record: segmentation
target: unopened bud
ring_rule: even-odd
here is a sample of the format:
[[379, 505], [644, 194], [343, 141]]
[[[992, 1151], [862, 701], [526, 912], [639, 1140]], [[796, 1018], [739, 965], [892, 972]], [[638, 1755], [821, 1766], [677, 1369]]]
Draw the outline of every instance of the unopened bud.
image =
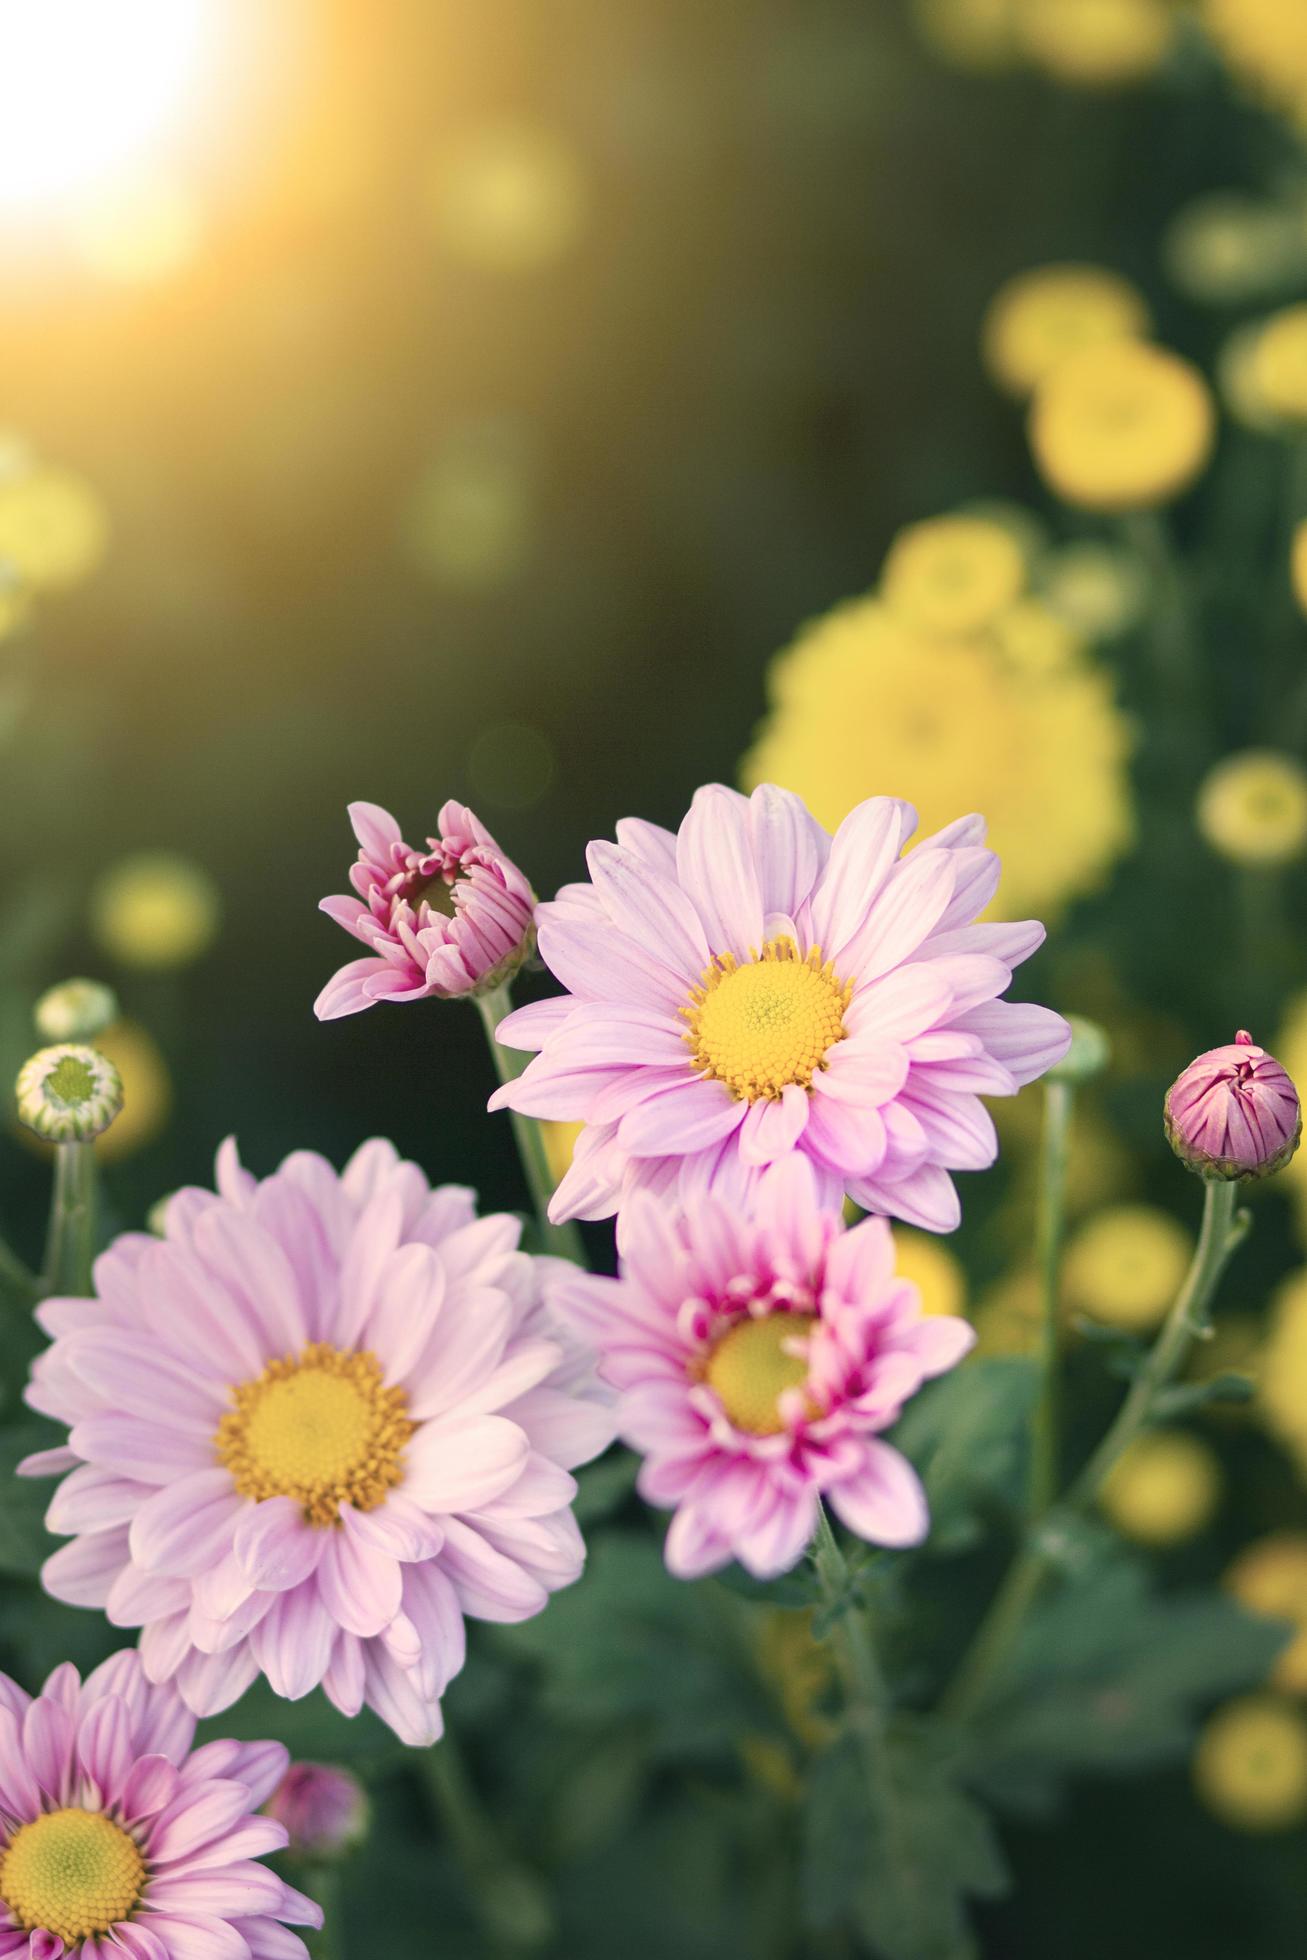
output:
[[34, 1018], [38, 1033], [49, 1043], [90, 1042], [116, 1021], [119, 1013], [117, 998], [111, 988], [97, 981], [78, 978], [66, 981], [49, 989], [36, 1004]]
[[293, 1762], [266, 1804], [266, 1813], [285, 1826], [289, 1834], [289, 1852], [307, 1861], [322, 1862], [340, 1857], [357, 1845], [366, 1834], [368, 1822], [368, 1799], [358, 1780], [344, 1769], [308, 1762]]
[[1282, 1168], [1297, 1150], [1302, 1128], [1299, 1096], [1286, 1070], [1242, 1029], [1231, 1044], [1203, 1053], [1183, 1071], [1167, 1093], [1164, 1109], [1165, 1130], [1172, 1147], [1188, 1168], [1206, 1179], [1233, 1181], [1267, 1177]]
[[24, 1065], [16, 1081], [17, 1114], [22, 1123], [44, 1139], [55, 1142], [90, 1140], [105, 1131], [123, 1107], [123, 1089], [118, 1071], [106, 1057], [87, 1045], [60, 1044], [39, 1050]]

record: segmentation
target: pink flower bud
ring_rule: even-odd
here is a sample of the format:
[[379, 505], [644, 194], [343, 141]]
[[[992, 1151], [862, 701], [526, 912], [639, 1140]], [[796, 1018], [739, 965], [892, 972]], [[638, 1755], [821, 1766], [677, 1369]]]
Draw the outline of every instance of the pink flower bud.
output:
[[369, 1802], [357, 1779], [343, 1769], [309, 1762], [293, 1762], [265, 1805], [266, 1813], [288, 1830], [290, 1853], [312, 1862], [335, 1859], [352, 1849], [366, 1834]]
[[1203, 1053], [1183, 1071], [1165, 1096], [1164, 1127], [1171, 1146], [1186, 1166], [1207, 1179], [1244, 1180], [1268, 1176], [1285, 1166], [1297, 1148], [1302, 1127], [1299, 1097], [1292, 1081], [1280, 1064], [1241, 1029], [1232, 1043]]

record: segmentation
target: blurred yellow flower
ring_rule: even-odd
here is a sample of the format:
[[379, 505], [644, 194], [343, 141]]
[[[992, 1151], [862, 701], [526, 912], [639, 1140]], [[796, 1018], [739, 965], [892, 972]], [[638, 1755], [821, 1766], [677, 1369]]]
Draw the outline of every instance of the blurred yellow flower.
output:
[[[1300, 1098], [1307, 1096], [1307, 991], [1296, 995], [1289, 1001], [1273, 1052], [1281, 1062], [1299, 1090]], [[1300, 1149], [1279, 1176], [1280, 1187], [1294, 1202], [1298, 1217], [1300, 1242], [1307, 1246], [1307, 1162], [1303, 1161], [1307, 1153]], [[1299, 1386], [1307, 1412], [1307, 1308], [1304, 1308], [1303, 1372]], [[1307, 1413], [1303, 1425], [1304, 1445], [1307, 1450]]]
[[1068, 545], [1047, 557], [1040, 568], [1039, 585], [1045, 605], [1077, 633], [1091, 640], [1111, 640], [1130, 630], [1141, 618], [1147, 602], [1146, 576], [1137, 560], [1118, 548], [1090, 541]]
[[169, 969], [184, 966], [204, 954], [216, 936], [220, 922], [221, 904], [217, 888], [207, 871], [190, 859], [169, 851], [150, 851], [123, 858], [98, 880], [91, 898], [91, 928], [99, 946], [125, 965], [148, 969]]
[[1261, 434], [1273, 434], [1280, 431], [1282, 425], [1261, 392], [1258, 370], [1258, 358], [1262, 328], [1259, 322], [1246, 322], [1226, 337], [1219, 350], [1216, 362], [1216, 379], [1222, 399], [1231, 416], [1244, 427]]
[[1229, 1702], [1215, 1713], [1202, 1731], [1192, 1767], [1198, 1796], [1221, 1821], [1236, 1830], [1255, 1832], [1285, 1829], [1307, 1817], [1307, 1723], [1291, 1704], [1271, 1695], [1251, 1695]]
[[1146, 334], [1151, 324], [1145, 300], [1127, 280], [1109, 269], [1082, 263], [1057, 263], [1025, 271], [1005, 282], [989, 304], [981, 329], [981, 354], [988, 373], [1003, 389], [1020, 398], [1028, 397], [1064, 359], [1084, 349]]
[[106, 555], [109, 524], [102, 502], [90, 485], [73, 472], [44, 465], [0, 479], [0, 558], [15, 567], [22, 580], [38, 590], [73, 586], [96, 570]]
[[1225, 1588], [1250, 1611], [1289, 1624], [1295, 1632], [1275, 1660], [1270, 1678], [1273, 1685], [1286, 1693], [1307, 1695], [1307, 1532], [1283, 1529], [1246, 1545], [1223, 1575]]
[[168, 1068], [155, 1040], [145, 1028], [130, 1020], [120, 1020], [96, 1038], [94, 1044], [116, 1066], [123, 1084], [123, 1108], [114, 1123], [96, 1140], [96, 1155], [106, 1163], [131, 1155], [153, 1141], [166, 1124], [172, 1108], [172, 1089]]
[[821, 1747], [830, 1740], [835, 1728], [821, 1706], [828, 1696], [834, 1679], [829, 1645], [813, 1639], [811, 1612], [775, 1608], [762, 1614], [755, 1622], [759, 1672], [772, 1690], [792, 1731], [810, 1747]]
[[996, 72], [1012, 65], [1016, 55], [1016, 15], [1022, 0], [913, 0], [914, 11], [922, 37], [943, 59], [961, 68], [981, 72]]
[[1226, 64], [1250, 90], [1281, 107], [1300, 114], [1307, 103], [1307, 12], [1299, 0], [1201, 0], [1201, 19]]
[[980, 1356], [1017, 1356], [1035, 1353], [1039, 1342], [1042, 1318], [1042, 1289], [1038, 1274], [1027, 1268], [1004, 1276], [987, 1290], [977, 1306], [974, 1318], [977, 1334], [976, 1353]]
[[1036, 679], [1061, 672], [1073, 666], [1084, 650], [1082, 639], [1067, 622], [1041, 600], [1030, 598], [1017, 601], [993, 622], [992, 631], [1002, 658], [1017, 673]]
[[1172, 499], [1191, 484], [1207, 462], [1215, 432], [1214, 404], [1204, 378], [1194, 366], [1168, 350], [1136, 340], [1119, 340], [1086, 349], [1059, 362], [1039, 387], [1032, 406], [1029, 431], [1035, 462], [1053, 491], [1071, 504], [1110, 513], [1148, 507]]
[[167, 279], [195, 261], [204, 239], [204, 214], [197, 199], [187, 186], [162, 178], [115, 186], [98, 194], [78, 209], [72, 223], [73, 246], [79, 258], [92, 272], [117, 284], [144, 284]]
[[932, 519], [907, 527], [894, 539], [883, 568], [881, 586], [886, 603], [911, 624], [925, 632], [949, 636], [968, 633], [984, 627], [1017, 598], [1026, 583], [1025, 556], [1007, 529], [980, 517], [952, 516]]
[[1307, 519], [1297, 525], [1293, 534], [1291, 550], [1291, 578], [1295, 598], [1301, 611], [1307, 615]]
[[556, 1187], [570, 1168], [576, 1142], [585, 1127], [584, 1123], [541, 1120], [539, 1126], [550, 1173]]
[[28, 624], [32, 611], [31, 589], [24, 581], [16, 566], [7, 560], [0, 560], [0, 640], [15, 634]]
[[531, 273], [564, 257], [579, 242], [591, 210], [589, 186], [579, 155], [560, 132], [530, 123], [509, 122], [472, 129], [435, 162], [430, 181], [431, 205], [440, 239], [452, 255], [487, 271], [511, 274]]
[[1071, 85], [1098, 87], [1134, 82], [1154, 73], [1166, 57], [1174, 40], [1178, 16], [1171, 0], [1025, 0], [1019, 15], [1019, 36], [1028, 55], [1058, 80]]
[[1294, 861], [1307, 847], [1307, 770], [1293, 756], [1271, 750], [1248, 750], [1225, 758], [1210, 770], [1200, 787], [1196, 809], [1197, 829], [1211, 848], [1234, 863], [1251, 866], [1272, 866]]
[[1258, 1411], [1266, 1427], [1296, 1459], [1300, 1467], [1307, 1471], [1307, 1269], [1291, 1273], [1272, 1294], [1268, 1328], [1258, 1383]]
[[967, 1285], [965, 1273], [958, 1259], [936, 1235], [898, 1226], [894, 1232], [897, 1274], [917, 1286], [920, 1292], [922, 1311], [928, 1315], [965, 1316], [967, 1302]]
[[1210, 1521], [1220, 1500], [1223, 1476], [1215, 1452], [1199, 1438], [1182, 1431], [1162, 1431], [1143, 1435], [1127, 1448], [1107, 1477], [1100, 1496], [1100, 1508], [1121, 1533], [1142, 1544], [1158, 1547], [1179, 1543], [1198, 1534]]
[[1185, 1275], [1192, 1251], [1191, 1235], [1169, 1213], [1148, 1205], [1122, 1204], [1099, 1213], [1082, 1226], [1069, 1244], [1064, 1265], [1064, 1282], [1067, 1299], [1077, 1309], [1106, 1324], [1130, 1331], [1145, 1331], [1162, 1321]]
[[972, 809], [984, 811], [1005, 869], [998, 902], [1006, 916], [1047, 915], [1080, 893], [1099, 888], [1132, 838], [1132, 813], [1127, 772], [1128, 732], [1107, 675], [1077, 667], [1036, 682], [1009, 667], [995, 646], [982, 639], [939, 640], [915, 632], [874, 597], [846, 602], [807, 627], [770, 668], [773, 705], [741, 767], [746, 787], [769, 779], [797, 791], [832, 831], [855, 804], [874, 793], [904, 794], [919, 808], [925, 833]]
[[1251, 343], [1251, 385], [1266, 412], [1277, 421], [1299, 427], [1307, 422], [1307, 302], [1282, 309], [1262, 323]]

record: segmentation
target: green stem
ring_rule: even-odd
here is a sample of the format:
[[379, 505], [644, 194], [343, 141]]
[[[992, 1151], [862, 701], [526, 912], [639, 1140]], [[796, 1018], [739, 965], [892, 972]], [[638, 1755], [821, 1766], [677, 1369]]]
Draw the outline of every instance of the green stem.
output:
[[323, 1908], [324, 1924], [320, 1930], [308, 1936], [313, 1960], [345, 1960], [345, 1945], [342, 1906], [342, 1891], [339, 1865], [322, 1863], [307, 1868], [304, 1873], [304, 1889]]
[[830, 1635], [835, 1642], [852, 1726], [871, 1747], [873, 1778], [880, 1776], [880, 1744], [888, 1713], [888, 1696], [865, 1614], [847, 1605], [849, 1578], [847, 1562], [835, 1537], [827, 1512], [819, 1499], [816, 1531], [809, 1551], [827, 1610], [836, 1612]]
[[95, 1245], [96, 1169], [93, 1144], [88, 1141], [63, 1141], [56, 1146], [54, 1188], [45, 1262], [40, 1291], [45, 1295], [85, 1296], [91, 1294], [91, 1272]]
[[1046, 1082], [1041, 1145], [1040, 1182], [1036, 1232], [1036, 1247], [1041, 1289], [1040, 1390], [1033, 1418], [1030, 1505], [1031, 1516], [1037, 1520], [1049, 1509], [1058, 1489], [1061, 1384], [1060, 1319], [1060, 1260], [1065, 1217], [1065, 1195], [1074, 1089], [1068, 1081], [1054, 1078]]
[[[510, 1109], [513, 1132], [545, 1250], [584, 1267], [587, 1263], [583, 1242], [575, 1223], [554, 1224], [547, 1213], [555, 1186], [537, 1120]], [[513, 1005], [507, 982], [487, 995], [477, 997], [476, 1003], [501, 1085], [516, 1080], [524, 1071], [532, 1056], [506, 1047], [497, 1041], [496, 1030]]]
[[967, 1720], [986, 1700], [995, 1678], [1002, 1673], [1027, 1612], [1037, 1598], [1065, 1542], [1056, 1520], [1082, 1514], [1093, 1506], [1118, 1459], [1153, 1418], [1157, 1399], [1183, 1367], [1193, 1344], [1210, 1330], [1210, 1304], [1227, 1261], [1249, 1231], [1249, 1213], [1236, 1211], [1234, 1183], [1205, 1180], [1202, 1228], [1190, 1267], [1156, 1343], [1134, 1379], [1115, 1419], [1058, 1507], [1036, 1526], [1013, 1562], [941, 1703], [941, 1712], [954, 1720]]
[[1161, 699], [1174, 701], [1188, 713], [1195, 701], [1196, 649], [1191, 642], [1191, 620], [1188, 590], [1165, 520], [1157, 510], [1147, 509], [1128, 513], [1120, 520], [1126, 541], [1149, 573], [1152, 604], [1150, 641], [1153, 650], [1157, 688]]
[[17, 1256], [4, 1241], [0, 1239], [0, 1290], [10, 1290], [35, 1302], [41, 1295], [42, 1289], [40, 1281]]
[[553, 1907], [541, 1878], [511, 1857], [474, 1787], [462, 1756], [448, 1731], [440, 1741], [416, 1757], [437, 1818], [463, 1868], [488, 1941], [487, 1953], [508, 1957], [539, 1950], [549, 1943], [555, 1932]]

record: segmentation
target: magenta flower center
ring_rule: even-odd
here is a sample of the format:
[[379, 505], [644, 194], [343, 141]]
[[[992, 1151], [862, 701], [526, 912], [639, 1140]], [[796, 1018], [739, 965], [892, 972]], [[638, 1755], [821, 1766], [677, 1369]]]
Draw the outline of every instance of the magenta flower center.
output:
[[810, 1090], [814, 1072], [827, 1066], [825, 1056], [846, 1034], [842, 1016], [852, 994], [852, 982], [842, 982], [817, 947], [802, 955], [792, 938], [781, 937], [765, 943], [760, 954], [741, 964], [732, 954], [716, 955], [691, 994], [691, 1005], [680, 1010], [688, 1024], [687, 1040], [699, 1070], [724, 1084], [738, 1100], [779, 1099], [791, 1083]]
[[0, 1857], [0, 1894], [23, 1930], [45, 1929], [70, 1945], [83, 1939], [107, 1934], [115, 1923], [128, 1919], [139, 1900], [146, 1881], [146, 1867], [137, 1844], [127, 1832], [104, 1815], [78, 1808], [67, 1808], [44, 1814], [19, 1828]]
[[344, 1352], [326, 1343], [313, 1343], [300, 1356], [273, 1360], [258, 1379], [231, 1388], [235, 1410], [223, 1417], [214, 1438], [220, 1461], [228, 1468], [239, 1493], [256, 1501], [287, 1495], [301, 1506], [306, 1522], [323, 1527], [337, 1524], [342, 1502], [364, 1512], [375, 1509], [401, 1480], [403, 1451], [416, 1426], [406, 1416], [407, 1398], [402, 1388], [385, 1388], [380, 1362], [368, 1351]]
[[816, 1321], [816, 1315], [781, 1311], [760, 1317], [748, 1316], [739, 1319], [714, 1344], [703, 1367], [703, 1379], [717, 1394], [727, 1417], [735, 1427], [752, 1435], [778, 1434], [786, 1427], [779, 1406], [785, 1392], [803, 1388], [808, 1378], [807, 1338]]

